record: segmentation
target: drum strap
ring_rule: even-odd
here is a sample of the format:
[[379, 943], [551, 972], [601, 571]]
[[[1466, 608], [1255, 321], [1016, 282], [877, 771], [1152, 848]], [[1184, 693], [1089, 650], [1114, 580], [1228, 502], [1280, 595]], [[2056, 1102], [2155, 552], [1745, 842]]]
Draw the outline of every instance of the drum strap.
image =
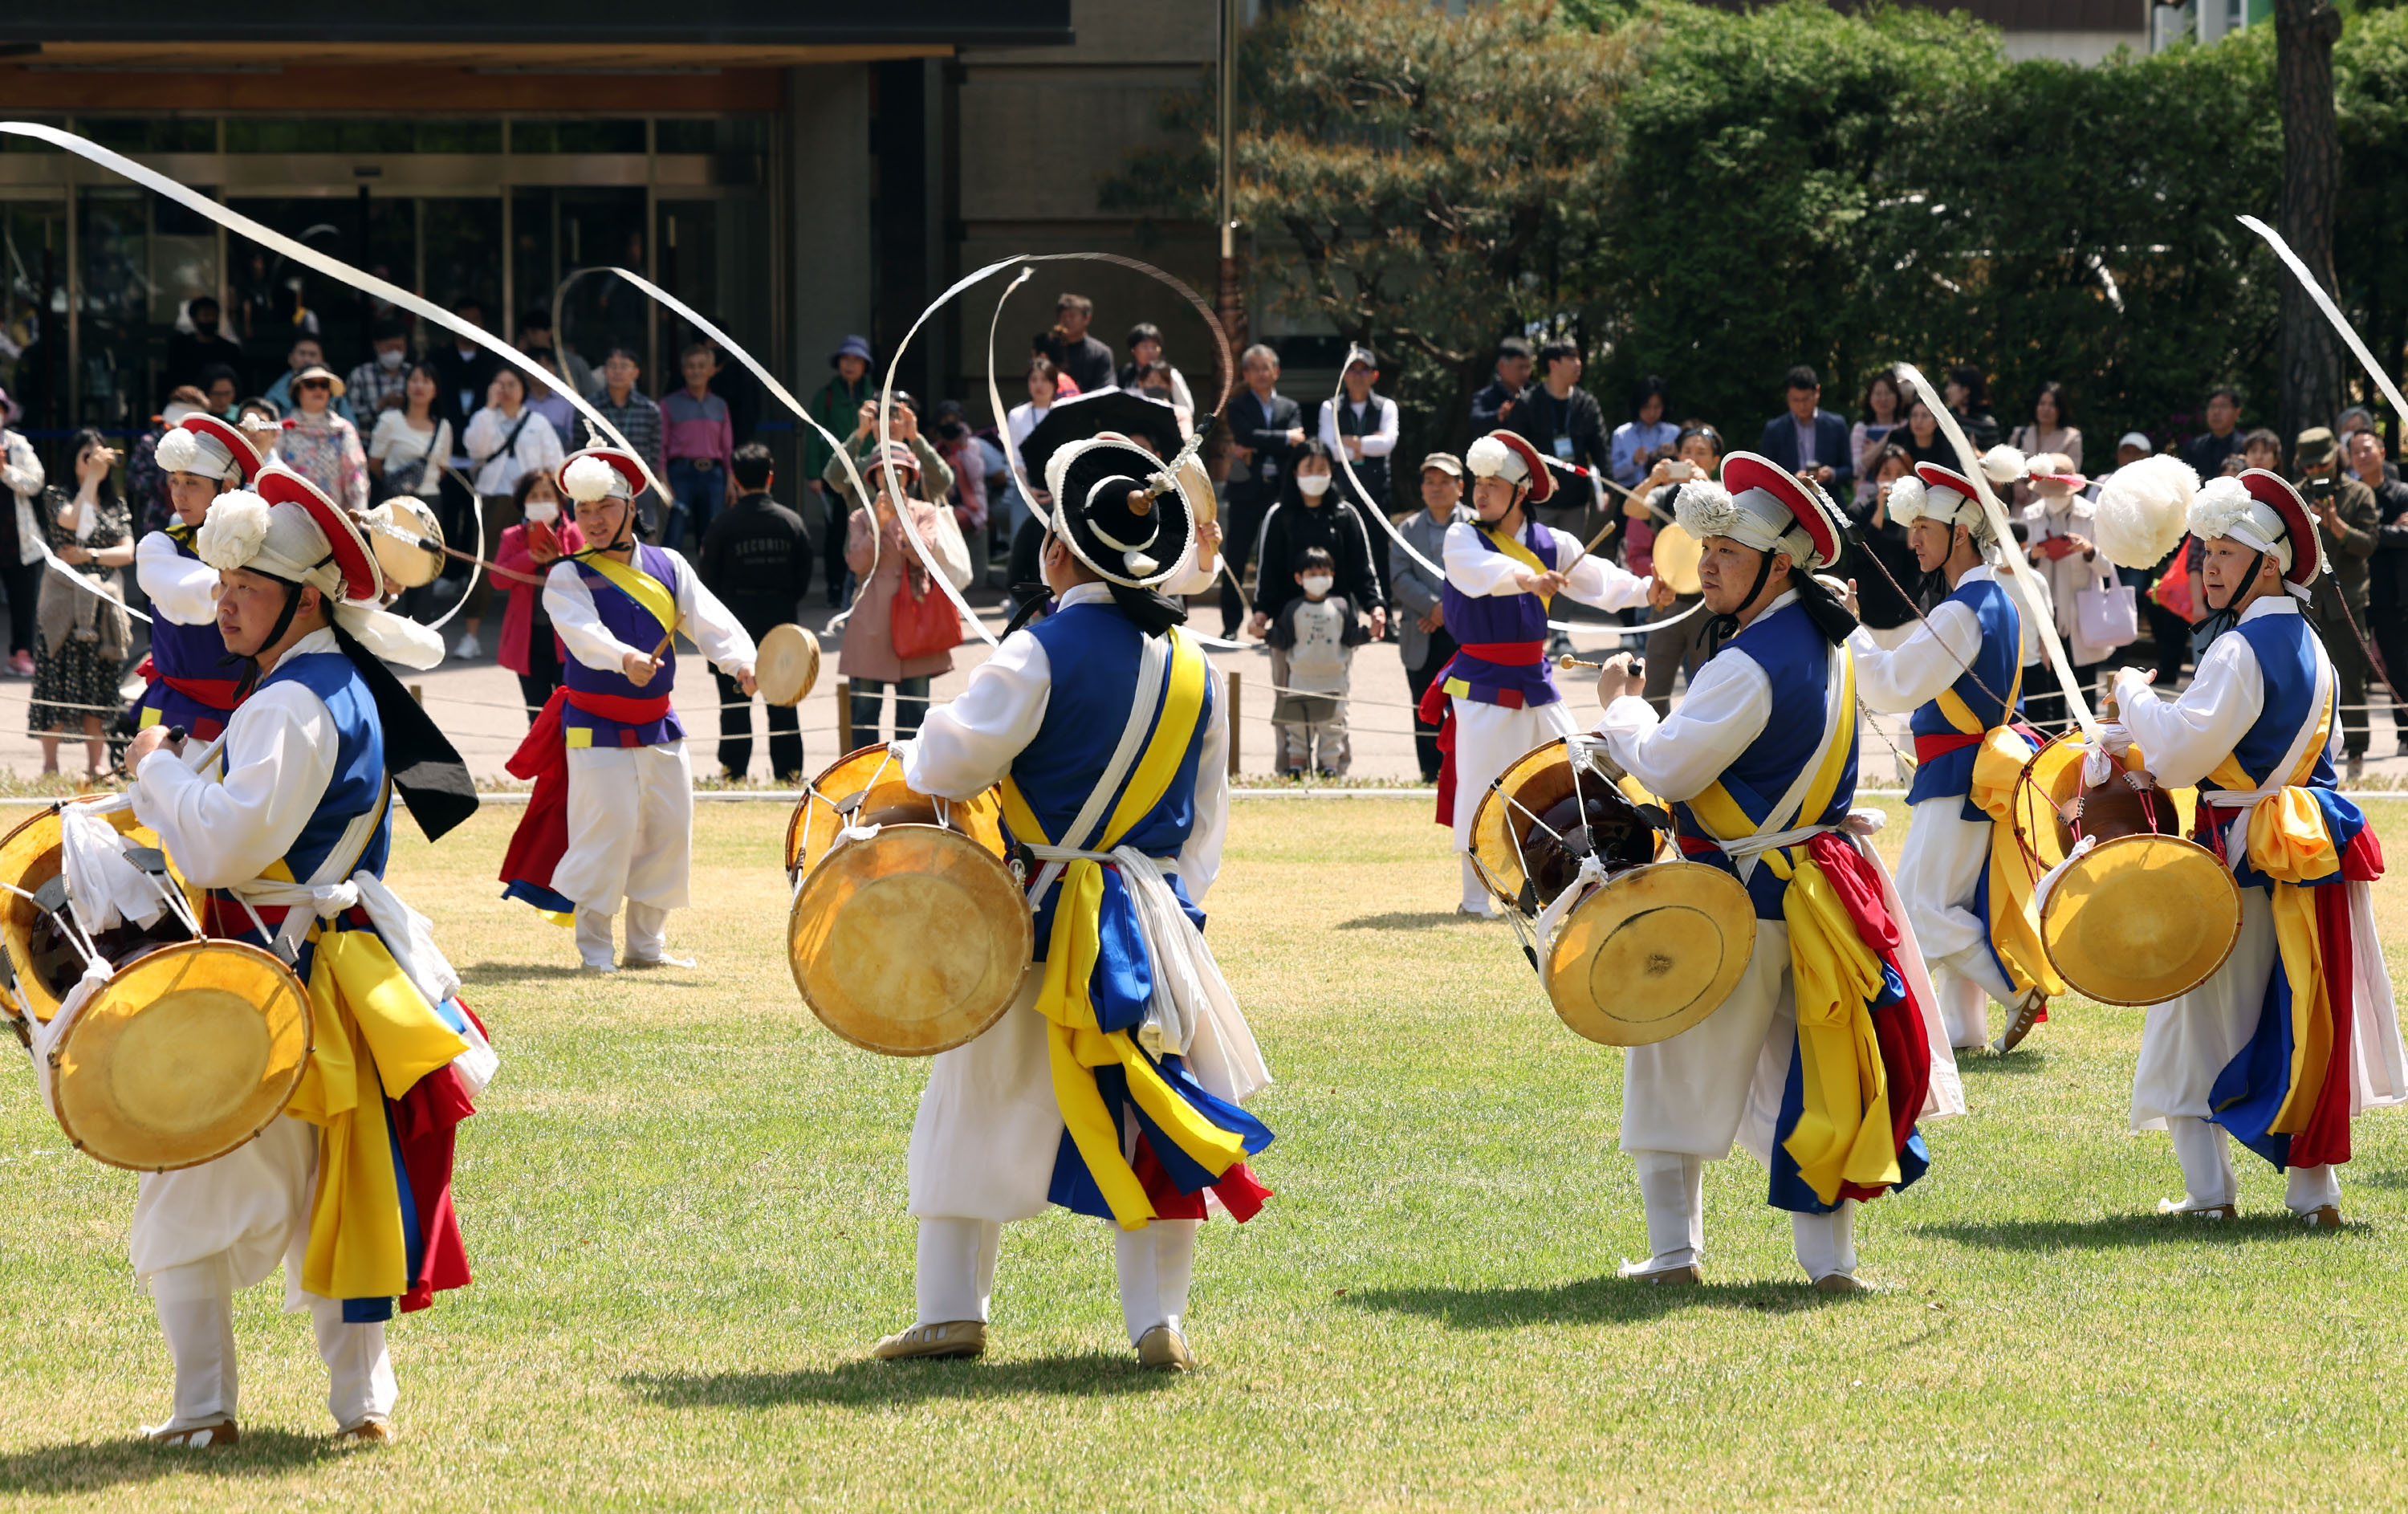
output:
[[271, 933], [256, 906], [284, 906], [288, 912], [273, 935], [271, 949], [289, 965], [294, 963], [309, 931], [321, 917], [331, 917], [359, 904], [358, 888], [349, 881], [389, 813], [394, 788], [389, 774], [381, 786], [377, 803], [352, 818], [321, 864], [305, 883], [257, 879], [226, 889], [244, 906], [264, 936]]

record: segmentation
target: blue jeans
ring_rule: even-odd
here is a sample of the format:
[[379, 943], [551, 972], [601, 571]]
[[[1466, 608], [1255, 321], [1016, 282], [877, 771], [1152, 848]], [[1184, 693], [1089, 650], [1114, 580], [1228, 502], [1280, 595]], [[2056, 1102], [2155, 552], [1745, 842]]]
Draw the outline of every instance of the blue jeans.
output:
[[698, 468], [691, 459], [670, 459], [666, 482], [673, 497], [661, 544], [682, 552], [689, 521], [697, 542], [706, 532], [715, 514], [725, 500], [726, 473], [723, 467]]
[[[850, 680], [850, 740], [853, 747], [877, 743], [888, 684], [855, 677]], [[930, 678], [926, 675], [903, 679], [892, 685], [895, 690], [894, 741], [902, 741], [917, 734], [929, 701]]]

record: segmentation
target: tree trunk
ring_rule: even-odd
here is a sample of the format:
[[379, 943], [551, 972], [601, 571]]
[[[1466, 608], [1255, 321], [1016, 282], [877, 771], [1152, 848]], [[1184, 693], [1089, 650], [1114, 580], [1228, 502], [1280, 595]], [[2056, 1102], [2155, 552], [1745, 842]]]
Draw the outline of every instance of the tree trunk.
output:
[[[2340, 13], [2325, 0], [2274, 0], [2277, 50], [2276, 88], [2284, 135], [2284, 175], [2279, 209], [2279, 230], [2300, 258], [2329, 293], [2336, 287], [2331, 252], [2340, 166], [2331, 53], [2343, 27]], [[2282, 291], [2277, 339], [2278, 426], [2286, 454], [2303, 428], [2331, 425], [2339, 408], [2341, 347], [2333, 329], [2304, 289], [2286, 276]]]

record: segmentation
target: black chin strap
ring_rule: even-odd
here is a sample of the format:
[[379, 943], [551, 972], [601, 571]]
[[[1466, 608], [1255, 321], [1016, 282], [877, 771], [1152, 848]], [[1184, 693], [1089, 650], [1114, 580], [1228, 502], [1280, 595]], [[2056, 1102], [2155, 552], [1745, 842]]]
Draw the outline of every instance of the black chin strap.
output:
[[[1705, 640], [1706, 656], [1711, 658], [1729, 638], [1737, 634], [1742, 625], [1739, 613], [1734, 613], [1712, 616], [1707, 623]], [[1741, 601], [1742, 609], [1754, 604], [1768, 582], [1776, 553], [1768, 549], [1760, 555], [1759, 565], [1748, 591]]]
[[[263, 648], [275, 645], [285, 635], [297, 610], [301, 585], [288, 580], [275, 579], [284, 587], [285, 597], [282, 609], [271, 628], [259, 644]], [[240, 656], [229, 652], [219, 660], [222, 667], [239, 667], [244, 670], [237, 683], [235, 702], [238, 705], [254, 688], [262, 674], [257, 655]]]
[[2239, 602], [2247, 587], [2256, 584], [2268, 556], [2264, 552], [2254, 552], [2250, 566], [2240, 586], [2235, 589], [2226, 608], [2213, 611], [2191, 629], [2190, 640], [2194, 661], [2202, 656], [2214, 640], [2234, 627], [2240, 617]]

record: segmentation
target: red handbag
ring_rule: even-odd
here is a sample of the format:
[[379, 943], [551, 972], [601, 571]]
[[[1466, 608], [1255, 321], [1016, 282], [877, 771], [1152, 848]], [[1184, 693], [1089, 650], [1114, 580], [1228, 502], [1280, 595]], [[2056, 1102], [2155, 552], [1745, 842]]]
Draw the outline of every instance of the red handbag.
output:
[[926, 574], [916, 569], [907, 569], [890, 604], [890, 638], [895, 654], [905, 662], [949, 653], [963, 642], [959, 618], [948, 596], [935, 590]]

